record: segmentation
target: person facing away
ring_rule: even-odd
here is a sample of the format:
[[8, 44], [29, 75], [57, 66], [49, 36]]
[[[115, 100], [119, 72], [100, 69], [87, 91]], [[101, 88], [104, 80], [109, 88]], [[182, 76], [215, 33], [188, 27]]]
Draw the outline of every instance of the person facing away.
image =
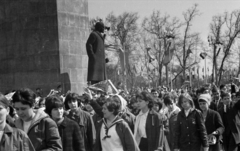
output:
[[95, 30], [91, 32], [91, 33], [87, 41], [86, 46], [87, 54], [89, 58], [88, 63], [88, 70], [87, 81], [91, 83], [89, 84], [94, 84], [107, 79], [106, 76], [105, 54], [104, 42], [104, 38], [102, 34], [104, 33], [104, 24], [101, 22], [97, 22], [95, 25]]
[[0, 93], [0, 150], [3, 151], [35, 151], [35, 150], [30, 140], [25, 132], [19, 129], [12, 127], [6, 123], [6, 119], [8, 114], [9, 114], [10, 108], [9, 110], [10, 103], [4, 95]]
[[84, 140], [83, 132], [84, 130], [83, 129], [81, 130], [77, 123], [74, 121], [68, 118], [63, 116], [64, 114], [64, 105], [63, 101], [61, 97], [57, 95], [53, 96], [50, 96], [46, 98], [46, 108], [45, 112], [57, 123], [60, 136], [61, 136], [62, 141], [63, 151], [85, 151]]
[[17, 90], [13, 96], [12, 99], [13, 104], [19, 117], [20, 118], [15, 121], [15, 126], [20, 129], [27, 133], [27, 134], [31, 141], [36, 151], [43, 151], [41, 150], [48, 151], [62, 151], [62, 144], [60, 136], [57, 127], [56, 123], [42, 110], [35, 110], [34, 107], [36, 95], [33, 91], [27, 88], [22, 88], [24, 89]]

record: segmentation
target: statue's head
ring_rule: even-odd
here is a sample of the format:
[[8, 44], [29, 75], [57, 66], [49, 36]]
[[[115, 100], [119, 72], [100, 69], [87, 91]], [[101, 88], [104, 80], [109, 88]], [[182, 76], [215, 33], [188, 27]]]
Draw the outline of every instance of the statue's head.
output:
[[101, 33], [105, 32], [104, 31], [104, 26], [103, 22], [97, 22], [95, 25], [95, 30], [100, 32]]

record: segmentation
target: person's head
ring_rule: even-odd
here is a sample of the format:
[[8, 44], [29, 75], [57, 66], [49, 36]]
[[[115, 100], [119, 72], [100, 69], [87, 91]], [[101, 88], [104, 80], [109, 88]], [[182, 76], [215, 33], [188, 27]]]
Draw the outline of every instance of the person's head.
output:
[[162, 109], [163, 105], [163, 104], [159, 98], [157, 98], [155, 102], [154, 100], [153, 107], [153, 111], [154, 109], [157, 113], [158, 112]]
[[175, 103], [174, 104], [174, 99], [169, 95], [165, 97], [164, 98], [164, 103], [168, 109], [169, 112], [173, 111]]
[[45, 105], [46, 107], [45, 112], [53, 119], [56, 121], [57, 121], [63, 118], [64, 110], [64, 105], [63, 101], [61, 97], [57, 95], [53, 95], [48, 97], [47, 96]]
[[44, 108], [45, 106], [45, 99], [46, 98], [42, 97], [39, 99], [38, 106], [40, 108]]
[[104, 27], [105, 29], [103, 22], [97, 22], [95, 25], [95, 30], [101, 33], [104, 33]]
[[36, 95], [38, 96], [42, 96], [42, 89], [40, 88], [36, 88]]
[[185, 94], [180, 95], [179, 99], [179, 103], [181, 107], [185, 110], [188, 110], [190, 108], [194, 108], [194, 104], [192, 98], [188, 93], [183, 93]]
[[132, 97], [130, 101], [130, 105], [132, 109], [137, 109], [138, 105], [137, 107], [137, 104], [138, 103], [136, 97]]
[[0, 125], [7, 123], [6, 122], [6, 118], [9, 113], [10, 109], [9, 110], [10, 103], [5, 96], [1, 93], [0, 94]]
[[27, 88], [22, 88], [24, 89], [17, 90], [12, 97], [12, 101], [18, 115], [23, 121], [28, 121], [32, 120], [34, 113], [34, 107], [36, 95], [32, 90]]
[[208, 94], [201, 94], [198, 99], [200, 109], [203, 111], [207, 111], [209, 108], [211, 101], [211, 96]]
[[156, 89], [152, 89], [151, 92], [151, 93], [154, 97], [158, 97], [158, 91]]
[[142, 91], [142, 92], [136, 95], [136, 98], [138, 102], [138, 109], [142, 109], [141, 110], [145, 108], [147, 108], [151, 109], [153, 106], [153, 104], [155, 101], [153, 97], [150, 93], [146, 91]]
[[61, 93], [62, 91], [62, 86], [60, 85], [58, 85], [57, 88], [58, 93]]
[[106, 102], [103, 106], [102, 110], [104, 118], [109, 119], [109, 118], [117, 116], [121, 110], [121, 104], [120, 100], [116, 97], [109, 97], [106, 101]]
[[225, 92], [227, 92], [227, 86], [225, 84], [221, 84], [223, 85], [220, 85], [220, 91]]
[[231, 94], [226, 92], [222, 92], [221, 96], [223, 103], [223, 104], [227, 105], [232, 101], [231, 98]]
[[72, 109], [76, 109], [81, 106], [80, 105], [80, 104], [82, 100], [82, 98], [76, 93], [68, 93], [65, 99], [64, 106], [65, 104], [65, 109], [67, 110]]

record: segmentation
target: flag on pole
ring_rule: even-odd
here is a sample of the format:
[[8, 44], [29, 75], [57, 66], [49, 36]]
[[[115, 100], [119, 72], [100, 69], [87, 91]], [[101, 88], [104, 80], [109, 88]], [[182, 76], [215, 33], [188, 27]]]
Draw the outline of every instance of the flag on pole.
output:
[[173, 38], [172, 38], [168, 41], [168, 45], [167, 48], [164, 53], [163, 64], [166, 65], [171, 61], [175, 50], [175, 44]]
[[93, 91], [95, 90], [104, 92], [108, 94], [117, 94], [119, 93], [117, 89], [113, 84], [111, 81], [112, 80], [104, 80], [106, 81], [102, 81], [100, 82], [89, 86], [88, 88]]

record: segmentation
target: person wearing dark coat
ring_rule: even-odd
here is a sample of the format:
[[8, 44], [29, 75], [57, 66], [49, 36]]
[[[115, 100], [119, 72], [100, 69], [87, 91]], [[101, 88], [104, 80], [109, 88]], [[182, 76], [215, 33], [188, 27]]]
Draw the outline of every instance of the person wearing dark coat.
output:
[[222, 118], [224, 126], [225, 126], [225, 131], [223, 134], [223, 145], [225, 150], [228, 151], [239, 151], [240, 147], [240, 101], [236, 102], [232, 102], [231, 99], [231, 94], [229, 93], [223, 92], [221, 98], [222, 96], [223, 105], [224, 103], [223, 108], [220, 109], [219, 112]]
[[208, 145], [207, 134], [202, 114], [199, 110], [195, 109], [194, 108], [194, 104], [192, 99], [190, 95], [186, 93], [182, 94], [179, 98], [181, 105], [183, 109], [178, 113], [176, 125], [176, 130], [174, 146], [174, 151], [178, 151], [180, 148], [180, 151], [200, 151], [202, 146], [204, 151], [208, 151], [209, 143]]
[[87, 41], [86, 46], [87, 53], [89, 58], [88, 63], [88, 70], [87, 81], [91, 83], [89, 84], [94, 84], [107, 79], [106, 76], [106, 68], [105, 63], [106, 65], [105, 58], [105, 57], [104, 38], [102, 34], [104, 33], [104, 24], [101, 22], [97, 22], [95, 26], [95, 30], [91, 32], [91, 33]]
[[66, 117], [64, 117], [64, 105], [63, 101], [61, 97], [57, 95], [54, 96], [50, 96], [46, 98], [46, 107], [45, 111], [56, 123], [57, 124], [59, 133], [61, 137], [62, 143], [63, 151], [85, 151], [84, 140], [84, 135], [83, 137], [84, 131], [83, 127], [80, 128], [76, 122]]
[[134, 130], [134, 135], [135, 139], [139, 146], [140, 151], [148, 151], [163, 150], [164, 148], [165, 143], [164, 138], [165, 140], [163, 125], [163, 121], [164, 121], [160, 114], [153, 110], [152, 108], [155, 101], [154, 97], [148, 92], [144, 91], [136, 95], [137, 101], [137, 105], [140, 110], [139, 114], [136, 116], [136, 120]]
[[164, 103], [168, 109], [167, 118], [168, 118], [169, 128], [169, 133], [167, 135], [167, 140], [169, 144], [170, 150], [173, 151], [174, 149], [174, 141], [176, 132], [175, 130], [177, 118], [178, 113], [181, 111], [179, 107], [177, 107], [175, 103], [173, 98], [170, 95], [169, 97], [165, 97], [164, 99]]
[[224, 131], [224, 126], [221, 117], [219, 113], [211, 109], [210, 110], [210, 106], [211, 98], [209, 94], [203, 94], [201, 95], [200, 95], [198, 100], [203, 116], [205, 122], [205, 126], [207, 130], [208, 138], [211, 143], [209, 143], [209, 151], [218, 151], [222, 150], [221, 141], [222, 143], [222, 135]]
[[82, 110], [80, 106], [80, 102], [82, 98], [76, 93], [68, 93], [65, 99], [64, 106], [65, 104], [65, 108], [67, 111], [65, 115], [72, 120], [73, 120], [78, 123], [79, 127], [84, 127], [84, 134], [83, 132], [84, 140], [85, 150], [88, 151], [93, 151], [93, 147], [96, 139], [96, 133], [95, 128], [91, 115], [87, 112]]

